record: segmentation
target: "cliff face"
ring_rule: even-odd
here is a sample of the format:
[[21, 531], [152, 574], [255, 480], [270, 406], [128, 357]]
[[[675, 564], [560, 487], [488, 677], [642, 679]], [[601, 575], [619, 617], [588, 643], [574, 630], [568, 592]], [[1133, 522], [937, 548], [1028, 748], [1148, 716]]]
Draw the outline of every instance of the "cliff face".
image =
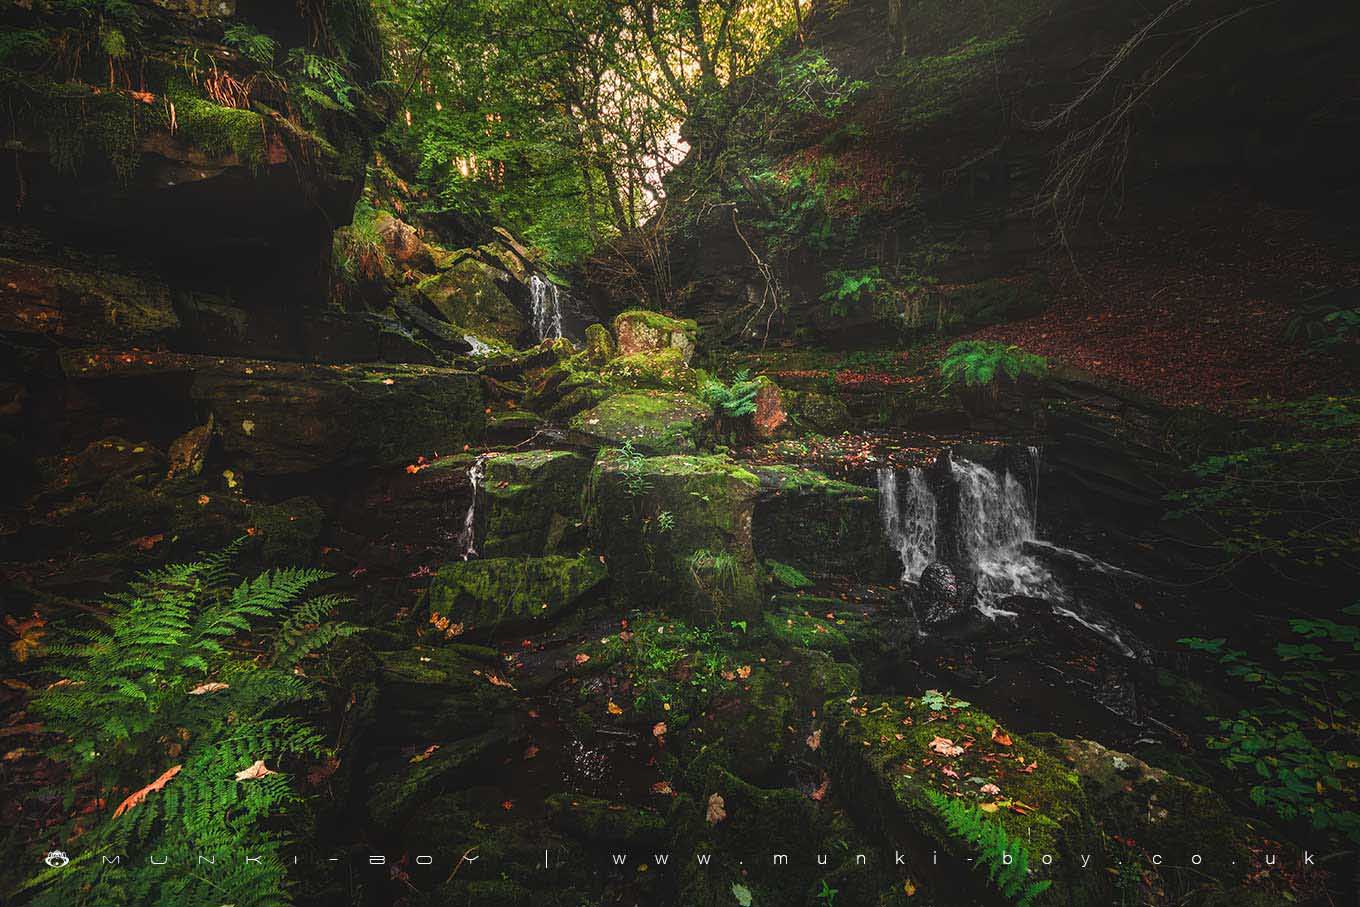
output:
[[[791, 43], [750, 81], [732, 87], [725, 146], [689, 160], [667, 178], [671, 201], [658, 223], [668, 255], [664, 279], [643, 264], [643, 281], [620, 294], [647, 292], [720, 333], [758, 344], [784, 335], [855, 345], [922, 329], [960, 331], [1041, 311], [1073, 269], [1120, 237], [1153, 237], [1209, 199], [1232, 198], [1220, 216], [1228, 230], [1262, 206], [1311, 209], [1304, 233], [1315, 232], [1354, 206], [1343, 191], [1360, 125], [1347, 93], [1360, 71], [1350, 43], [1359, 22], [1353, 5], [1330, 2], [1303, 6], [1171, 2], [1160, 15], [1136, 3], [1081, 4], [1055, 0], [981, 0], [895, 4], [850, 0], [817, 6], [803, 45]], [[797, 85], [806, 103], [775, 105]], [[1151, 212], [1155, 227], [1139, 226], [1139, 215]]]

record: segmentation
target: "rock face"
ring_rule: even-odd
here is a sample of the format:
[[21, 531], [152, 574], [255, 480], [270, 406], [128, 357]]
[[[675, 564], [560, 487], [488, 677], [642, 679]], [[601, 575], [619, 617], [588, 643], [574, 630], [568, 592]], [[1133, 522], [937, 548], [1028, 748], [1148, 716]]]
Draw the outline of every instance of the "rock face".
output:
[[658, 313], [644, 310], [630, 310], [617, 315], [614, 320], [614, 333], [617, 338], [619, 354], [626, 356], [638, 353], [658, 352], [670, 348], [677, 349], [687, 364], [694, 353], [697, 324], [692, 321], [671, 318]]
[[523, 339], [528, 327], [527, 321], [498, 282], [496, 270], [480, 260], [469, 257], [422, 282], [416, 289], [419, 297], [433, 307], [450, 323], [463, 331], [513, 346]]
[[757, 556], [789, 564], [811, 574], [848, 574], [868, 583], [890, 577], [892, 558], [879, 516], [879, 491], [832, 479], [815, 470], [790, 466], [763, 466], [752, 469], [762, 483], [754, 514], [754, 533]]
[[725, 457], [686, 455], [628, 458], [617, 452], [603, 452], [592, 469], [587, 501], [587, 517], [592, 539], [604, 553], [611, 572], [613, 593], [619, 605], [631, 601], [637, 590], [646, 589], [658, 608], [693, 620], [705, 622], [752, 618], [761, 607], [752, 538], [752, 517], [760, 479]]
[[477, 532], [480, 553], [487, 558], [520, 555], [535, 556], [554, 553], [566, 547], [564, 543], [577, 535], [577, 528], [582, 521], [581, 500], [591, 463], [585, 457], [570, 451], [535, 450], [500, 454], [487, 461], [483, 501], [479, 502]]
[[38, 335], [66, 345], [106, 344], [162, 347], [181, 326], [167, 286], [161, 281], [111, 272], [96, 265], [77, 270], [32, 260], [22, 261], [0, 257], [0, 331], [23, 335]]
[[592, 558], [556, 557], [533, 558], [515, 557], [511, 558], [491, 558], [454, 563], [441, 567], [431, 584], [429, 596], [431, 609], [463, 626], [466, 632], [486, 634], [499, 629], [514, 630], [552, 621], [600, 586], [607, 574], [604, 565]]

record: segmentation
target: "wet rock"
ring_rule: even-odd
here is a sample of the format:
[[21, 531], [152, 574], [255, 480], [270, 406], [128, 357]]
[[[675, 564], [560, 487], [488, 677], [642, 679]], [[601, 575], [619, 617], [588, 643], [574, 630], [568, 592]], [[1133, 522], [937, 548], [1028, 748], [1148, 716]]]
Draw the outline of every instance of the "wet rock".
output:
[[918, 587], [913, 597], [921, 624], [928, 626], [938, 626], [958, 620], [966, 614], [970, 602], [971, 590], [968, 584], [958, 579], [951, 567], [944, 563], [936, 562], [928, 565], [923, 571], [918, 581]]
[[148, 442], [134, 442], [118, 437], [110, 437], [91, 443], [75, 456], [59, 459], [51, 465], [54, 473], [47, 492], [57, 494], [68, 494], [100, 487], [110, 480], [117, 478], [145, 486], [152, 484], [162, 476], [165, 468], [165, 456]]
[[485, 557], [550, 554], [562, 547], [564, 539], [570, 538], [582, 520], [581, 499], [591, 464], [584, 456], [568, 451], [534, 450], [497, 455], [488, 460], [485, 467], [484, 500], [479, 502], [477, 529], [478, 549]]
[[500, 630], [520, 630], [533, 625], [550, 622], [594, 592], [608, 576], [605, 566], [596, 559], [551, 556], [539, 558], [516, 557], [480, 559], [448, 564], [439, 569], [430, 585], [429, 602], [432, 610], [464, 626], [466, 633], [484, 635]]
[[631, 310], [617, 315], [613, 321], [614, 333], [617, 338], [619, 354], [625, 356], [640, 353], [657, 352], [670, 348], [677, 349], [687, 364], [695, 351], [695, 339], [698, 331], [696, 322], [671, 318], [653, 311], [641, 310]]
[[585, 329], [586, 357], [592, 364], [603, 365], [616, 354], [617, 350], [614, 340], [608, 329], [603, 324], [591, 324]]
[[782, 389], [782, 396], [791, 419], [800, 428], [828, 435], [837, 434], [852, 427], [853, 419], [844, 401], [838, 396], [813, 391]]
[[559, 830], [576, 838], [590, 843], [634, 847], [644, 850], [658, 847], [667, 835], [663, 817], [654, 812], [623, 803], [568, 793], [556, 793], [545, 800], [550, 823]]
[[760, 480], [753, 474], [726, 457], [686, 455], [628, 458], [614, 451], [602, 453], [591, 473], [586, 502], [587, 520], [593, 541], [603, 551], [610, 568], [614, 598], [620, 605], [634, 605], [638, 590], [646, 589], [651, 602], [659, 609], [697, 621], [751, 619], [761, 608], [755, 556], [752, 546], [752, 517]]
[[637, 450], [659, 453], [695, 451], [711, 421], [713, 412], [709, 406], [691, 395], [681, 392], [651, 391], [631, 391], [615, 394], [572, 418], [570, 425], [572, 429], [603, 444], [618, 446], [630, 441]]
[[433, 257], [415, 228], [396, 217], [383, 213], [377, 217], [376, 229], [383, 246], [392, 262], [401, 267], [429, 271], [434, 267]]
[[816, 470], [793, 466], [775, 465], [753, 467], [752, 471], [760, 478], [761, 489], [754, 511], [754, 546], [759, 557], [794, 565], [806, 573], [851, 575], [867, 581], [889, 578], [893, 560], [879, 515], [879, 495], [878, 490], [835, 480]]

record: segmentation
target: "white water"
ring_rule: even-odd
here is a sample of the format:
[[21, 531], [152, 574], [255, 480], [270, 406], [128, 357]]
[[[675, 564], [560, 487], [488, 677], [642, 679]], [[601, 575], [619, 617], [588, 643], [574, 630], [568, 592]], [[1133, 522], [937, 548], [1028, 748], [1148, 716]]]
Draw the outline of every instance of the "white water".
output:
[[479, 455], [468, 469], [468, 475], [471, 492], [470, 502], [465, 514], [463, 528], [458, 537], [458, 543], [463, 560], [468, 560], [478, 556], [475, 546], [475, 527], [477, 498], [481, 484], [485, 474], [485, 467], [486, 455]]
[[952, 460], [950, 464], [959, 489], [959, 533], [962, 550], [971, 562], [978, 591], [978, 608], [989, 616], [1014, 614], [996, 607], [996, 603], [1012, 595], [1056, 601], [1065, 601], [1067, 596], [1050, 572], [1033, 556], [1023, 551], [1024, 542], [1035, 538], [1035, 525], [1024, 486], [1008, 472], [999, 475], [967, 460]]
[[[1039, 448], [1028, 449], [1034, 469], [1034, 493], [1028, 493], [1023, 483], [1008, 472], [999, 474], [968, 460], [950, 460], [958, 495], [958, 527], [945, 527], [945, 531], [957, 531], [961, 552], [977, 588], [976, 608], [989, 618], [1018, 616], [999, 604], [1013, 595], [1047, 601], [1056, 615], [1074, 621], [1112, 642], [1130, 658], [1135, 654], [1113, 629], [1084, 611], [1033, 552], [1047, 548], [1064, 551], [1038, 539], [1036, 522]], [[902, 581], [917, 581], [926, 566], [937, 559], [938, 505], [921, 469], [909, 470], [906, 488], [900, 488], [897, 472], [884, 467], [876, 473], [884, 530], [903, 564]], [[1070, 552], [1084, 565], [1119, 570], [1078, 552]]]
[[559, 290], [555, 284], [535, 274], [531, 276], [529, 281], [534, 331], [540, 341], [548, 339], [559, 339], [563, 337], [561, 308]]
[[922, 469], [911, 469], [908, 473], [908, 482], [905, 494], [899, 493], [897, 474], [892, 468], [880, 468], [877, 473], [881, 512], [886, 533], [893, 548], [898, 553], [903, 565], [902, 581], [916, 581], [927, 566], [936, 559], [936, 531], [937, 509], [936, 500], [927, 483]]
[[477, 357], [483, 357], [488, 355], [492, 352], [492, 348], [486, 343], [471, 335], [464, 335], [464, 340], [472, 346], [469, 355]]

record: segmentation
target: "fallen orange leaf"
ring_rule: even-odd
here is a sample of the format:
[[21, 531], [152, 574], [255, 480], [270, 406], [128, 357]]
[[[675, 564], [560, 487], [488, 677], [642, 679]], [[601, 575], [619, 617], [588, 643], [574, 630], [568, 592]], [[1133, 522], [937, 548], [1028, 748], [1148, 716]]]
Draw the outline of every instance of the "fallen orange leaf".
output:
[[133, 808], [143, 801], [150, 793], [159, 791], [174, 777], [180, 772], [182, 765], [175, 765], [163, 773], [154, 781], [129, 796], [115, 809], [114, 818]]

